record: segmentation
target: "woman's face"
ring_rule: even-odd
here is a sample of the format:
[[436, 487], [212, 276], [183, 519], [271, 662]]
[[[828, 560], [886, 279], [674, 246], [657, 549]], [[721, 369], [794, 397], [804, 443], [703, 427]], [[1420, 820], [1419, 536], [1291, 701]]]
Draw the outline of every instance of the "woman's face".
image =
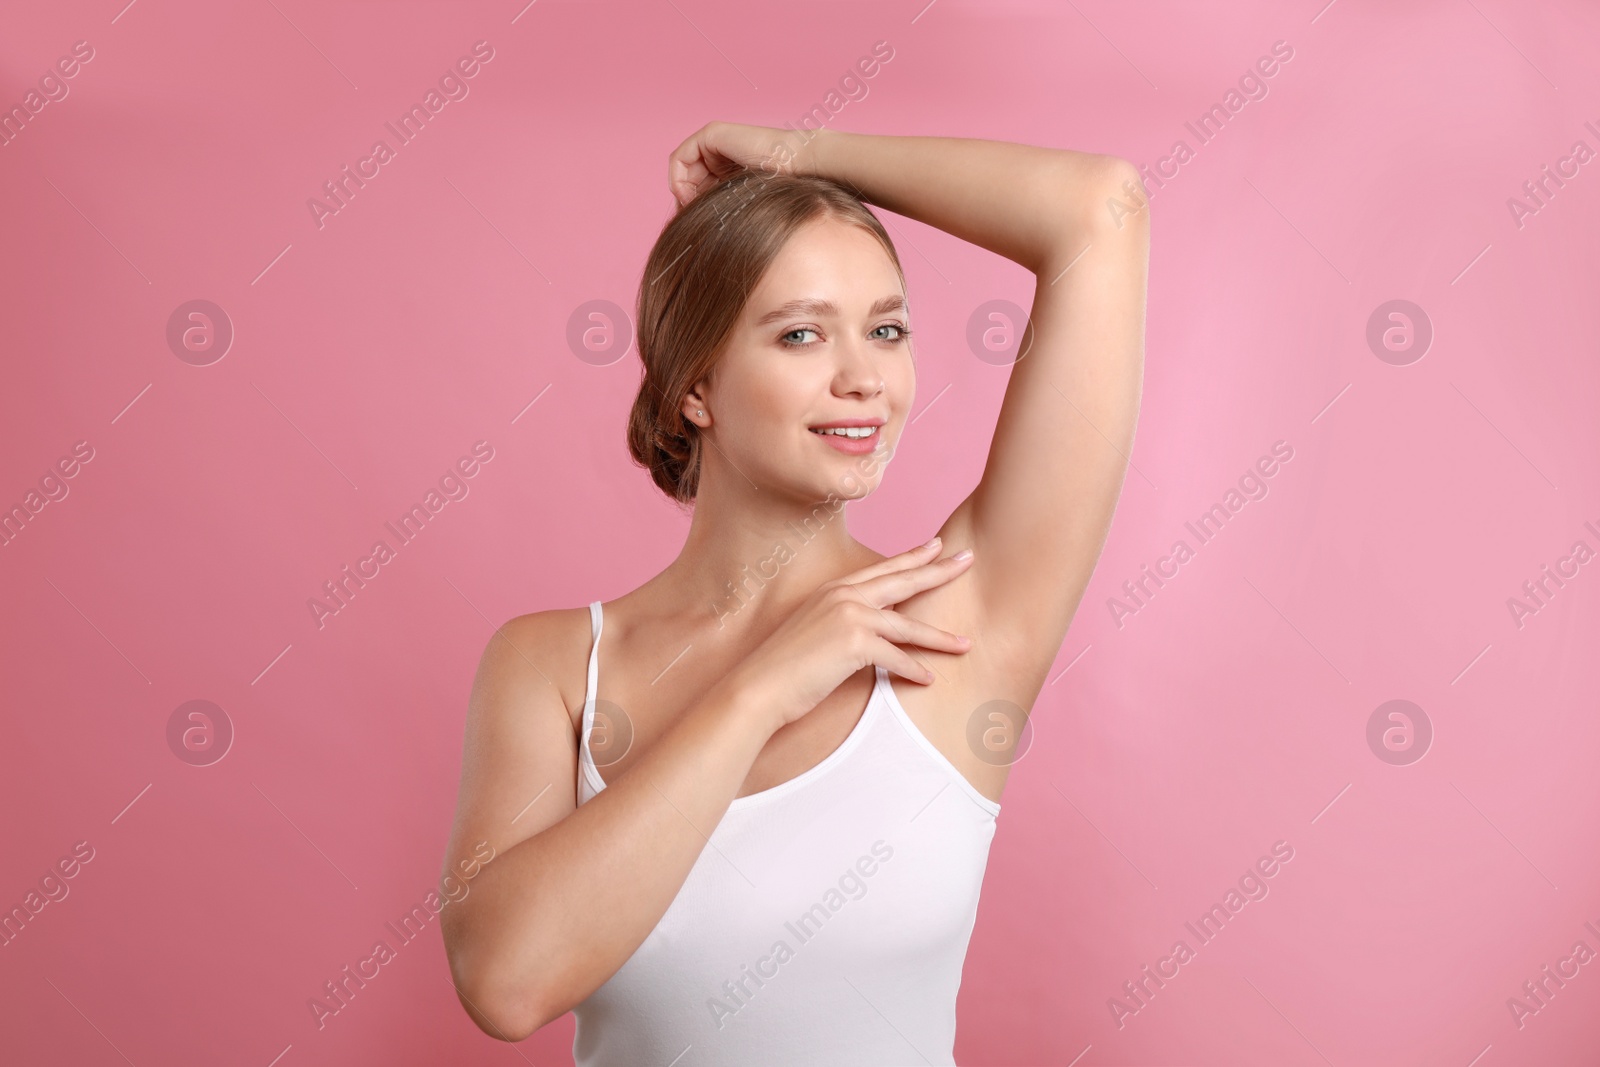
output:
[[[872, 234], [858, 226], [826, 217], [806, 224], [793, 234], [752, 293], [728, 341], [708, 390], [691, 394], [684, 407], [685, 416], [712, 428], [701, 462], [725, 469], [719, 476], [748, 479], [763, 490], [791, 494], [806, 503], [861, 497], [875, 489], [901, 432], [915, 391], [915, 371], [901, 279], [890, 257]], [[855, 438], [818, 432], [820, 428], [842, 423], [875, 427], [869, 436]]]

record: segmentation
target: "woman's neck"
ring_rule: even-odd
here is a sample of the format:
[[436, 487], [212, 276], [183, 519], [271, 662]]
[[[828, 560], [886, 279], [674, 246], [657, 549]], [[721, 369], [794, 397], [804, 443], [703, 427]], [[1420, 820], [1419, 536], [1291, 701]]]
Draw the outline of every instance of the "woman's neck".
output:
[[783, 498], [748, 487], [742, 494], [702, 492], [697, 500], [688, 535], [678, 557], [650, 585], [661, 584], [655, 591], [677, 603], [694, 626], [701, 620], [721, 630], [764, 632], [777, 624], [820, 585], [882, 558], [852, 537], [846, 525], [846, 501], [837, 497], [809, 504], [797, 498]]

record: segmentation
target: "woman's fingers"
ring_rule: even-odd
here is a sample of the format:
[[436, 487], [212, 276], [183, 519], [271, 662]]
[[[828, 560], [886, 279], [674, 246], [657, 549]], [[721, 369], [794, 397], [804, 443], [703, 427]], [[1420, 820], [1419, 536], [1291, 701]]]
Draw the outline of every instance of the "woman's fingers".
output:
[[875, 606], [884, 607], [900, 603], [917, 593], [944, 584], [966, 572], [974, 557], [968, 552], [964, 558], [958, 558], [961, 554], [940, 559], [933, 559], [920, 564], [886, 572], [857, 585], [858, 590]]
[[681, 159], [675, 154], [669, 163], [669, 188], [674, 197], [681, 206], [694, 199], [713, 179], [709, 169], [696, 153], [691, 159]]
[[844, 576], [841, 580], [855, 586], [874, 579], [882, 575], [906, 570], [926, 564], [936, 559], [942, 547], [942, 541], [936, 537], [932, 542], [902, 552]]
[[890, 672], [919, 684], [930, 684], [936, 677], [931, 670], [908, 653], [885, 640], [879, 653], [874, 656], [874, 661]]
[[715, 181], [714, 166], [714, 151], [708, 139], [709, 125], [698, 130], [678, 146], [669, 157], [669, 189], [680, 205], [686, 204]]
[[737, 135], [745, 128], [716, 122], [707, 124], [684, 141], [669, 157], [669, 186], [681, 207], [746, 164], [745, 159], [750, 153]]
[[724, 122], [710, 122], [686, 139], [669, 157], [669, 187], [681, 206], [741, 169], [783, 172], [791, 171], [796, 149], [795, 135], [789, 130]]
[[877, 631], [886, 639], [897, 644], [912, 645], [927, 649], [955, 654], [966, 653], [971, 647], [971, 641], [963, 635], [958, 635], [887, 608], [880, 608], [879, 612], [880, 624]]

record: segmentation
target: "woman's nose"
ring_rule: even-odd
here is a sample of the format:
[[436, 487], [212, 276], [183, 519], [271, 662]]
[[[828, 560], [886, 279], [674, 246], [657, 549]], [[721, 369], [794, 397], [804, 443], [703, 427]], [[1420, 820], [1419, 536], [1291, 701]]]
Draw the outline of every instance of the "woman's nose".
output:
[[874, 397], [883, 391], [885, 386], [883, 376], [875, 358], [860, 344], [847, 343], [839, 349], [839, 363], [834, 382], [834, 392], [841, 395], [856, 395], [867, 398]]

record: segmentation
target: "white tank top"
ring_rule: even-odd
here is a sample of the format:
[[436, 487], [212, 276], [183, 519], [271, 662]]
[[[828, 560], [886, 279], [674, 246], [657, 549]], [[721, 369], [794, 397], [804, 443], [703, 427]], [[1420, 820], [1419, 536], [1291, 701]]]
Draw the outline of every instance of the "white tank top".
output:
[[[577, 1022], [573, 1054], [577, 1067], [745, 1067], [954, 1064], [955, 1005], [999, 805], [983, 796], [913, 724], [894, 693], [887, 671], [880, 666], [865, 712], [844, 742], [820, 763], [788, 782], [732, 801], [660, 922], [616, 973], [573, 1010]], [[597, 689], [602, 610], [598, 600], [590, 605], [593, 635], [580, 740], [577, 803], [582, 805], [605, 788], [589, 750]]]

